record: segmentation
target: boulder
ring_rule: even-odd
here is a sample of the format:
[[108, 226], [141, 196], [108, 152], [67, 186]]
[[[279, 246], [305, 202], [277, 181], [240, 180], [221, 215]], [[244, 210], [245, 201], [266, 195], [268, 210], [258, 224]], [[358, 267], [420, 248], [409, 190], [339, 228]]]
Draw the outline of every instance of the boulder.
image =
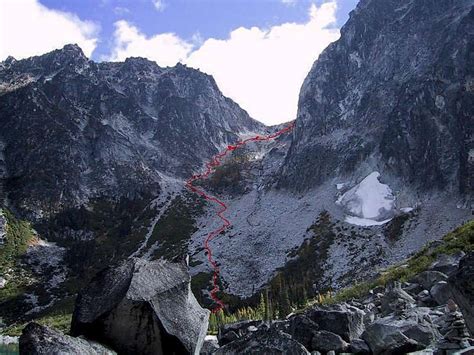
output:
[[360, 339], [356, 339], [352, 340], [349, 347], [348, 352], [358, 355], [364, 355], [372, 353], [368, 345], [364, 340]]
[[435, 325], [431, 323], [431, 319], [429, 314], [430, 308], [413, 308], [398, 316], [390, 316], [378, 319], [372, 324], [368, 326], [362, 337], [367, 343], [373, 352], [377, 354], [421, 350], [437, 342], [441, 337]]
[[455, 272], [458, 268], [459, 263], [461, 259], [465, 256], [465, 252], [460, 251], [452, 255], [444, 254], [439, 255], [436, 261], [430, 266], [430, 270], [437, 271], [441, 272], [449, 276]]
[[312, 339], [311, 351], [312, 350], [323, 352], [334, 351], [339, 353], [343, 352], [347, 349], [349, 344], [344, 341], [340, 336], [331, 332], [325, 331], [316, 331]]
[[402, 311], [411, 308], [415, 305], [415, 299], [402, 289], [400, 282], [396, 282], [387, 288], [387, 292], [385, 294], [381, 299], [381, 310], [383, 315], [387, 315], [398, 311]]
[[474, 335], [474, 252], [471, 252], [461, 259], [458, 270], [449, 278], [449, 283], [452, 288], [452, 293], [455, 300], [464, 316], [467, 326], [471, 334]]
[[260, 327], [257, 331], [253, 332], [218, 349], [215, 354], [281, 354], [304, 355], [308, 355], [310, 354], [304, 346], [292, 338], [290, 335], [278, 330], [273, 327]]
[[62, 354], [85, 355], [109, 355], [116, 354], [115, 352], [97, 343], [81, 338], [77, 338], [66, 335], [45, 326], [35, 323], [29, 323], [23, 330], [22, 334], [19, 340], [19, 350], [21, 355], [58, 355]]
[[312, 340], [315, 333], [318, 329], [318, 325], [314, 322], [304, 315], [294, 315], [287, 320], [279, 322], [275, 322], [272, 326], [288, 334], [304, 346], [309, 350], [313, 350], [312, 347]]
[[200, 353], [200, 355], [210, 355], [215, 353], [219, 348], [218, 339], [214, 336], [206, 336], [202, 347]]
[[423, 291], [423, 287], [417, 283], [410, 283], [404, 287], [403, 286], [403, 290], [412, 296], [412, 297], [417, 295], [421, 292]]
[[336, 334], [342, 337], [345, 341], [349, 342], [353, 339], [358, 339], [364, 330], [364, 312], [357, 308], [343, 303], [339, 305], [323, 306], [318, 306], [307, 311], [306, 316], [315, 323], [317, 324], [319, 330], [325, 330]]
[[217, 337], [219, 345], [222, 346], [227, 344], [235, 340], [244, 336], [250, 332], [263, 325], [263, 321], [259, 320], [258, 321], [248, 320], [244, 320], [246, 321], [241, 321], [229, 324], [222, 325], [219, 329]]
[[130, 259], [115, 268], [109, 268], [99, 273], [79, 295], [76, 301], [71, 327], [71, 334], [75, 336], [81, 335], [107, 345], [120, 353], [160, 354], [165, 353], [184, 353], [199, 354], [208, 326], [209, 311], [200, 307], [190, 289], [190, 277], [187, 265], [160, 260], [151, 262], [139, 259]]
[[448, 277], [447, 275], [438, 271], [428, 270], [423, 272], [422, 272], [415, 276], [414, 281], [418, 283], [425, 289], [429, 290], [436, 283], [440, 281], [447, 281]]
[[435, 300], [438, 305], [445, 305], [452, 296], [451, 292], [451, 288], [446, 281], [440, 281], [433, 285], [433, 286], [430, 290], [431, 297]]
[[414, 340], [409, 338], [401, 332], [399, 328], [385, 321], [382, 318], [369, 325], [362, 335], [362, 337], [366, 342], [371, 350], [375, 355], [382, 354], [400, 354], [420, 350], [424, 347], [420, 345]]

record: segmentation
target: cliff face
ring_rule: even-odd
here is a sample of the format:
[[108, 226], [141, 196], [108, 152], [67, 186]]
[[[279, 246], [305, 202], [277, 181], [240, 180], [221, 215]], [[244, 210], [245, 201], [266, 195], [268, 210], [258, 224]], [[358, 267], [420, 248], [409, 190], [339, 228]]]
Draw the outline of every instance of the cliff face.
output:
[[393, 176], [402, 184], [424, 189], [446, 189], [464, 194], [474, 190], [468, 174], [472, 169], [474, 114], [474, 82], [473, 51], [474, 13], [472, 0], [425, 1], [361, 0], [341, 32], [341, 38], [329, 46], [319, 57], [305, 80], [300, 94], [298, 117], [289, 154], [282, 170], [281, 186], [296, 186], [304, 190], [320, 184], [335, 176], [363, 175], [376, 170], [387, 176]]
[[11, 58], [0, 64], [0, 139], [2, 150], [0, 157], [0, 176], [4, 170], [4, 189], [15, 206], [36, 213], [47, 213], [67, 207], [80, 205], [92, 197], [105, 196], [112, 198], [126, 197], [132, 199], [145, 195], [157, 195], [162, 174], [183, 178], [200, 167], [204, 160], [218, 151], [221, 146], [234, 141], [241, 132], [262, 130], [264, 126], [253, 120], [235, 103], [221, 94], [212, 77], [181, 65], [170, 68], [161, 68], [154, 63], [142, 58], [129, 58], [123, 63], [94, 63], [86, 58], [79, 47], [69, 44], [63, 48], [41, 56], [18, 61]]

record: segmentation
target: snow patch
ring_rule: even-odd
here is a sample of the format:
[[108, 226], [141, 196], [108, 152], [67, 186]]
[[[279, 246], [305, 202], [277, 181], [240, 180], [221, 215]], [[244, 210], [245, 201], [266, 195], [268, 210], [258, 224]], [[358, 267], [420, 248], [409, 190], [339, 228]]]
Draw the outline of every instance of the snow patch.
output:
[[402, 207], [404, 208], [400, 208], [400, 212], [401, 211], [405, 213], [408, 213], [412, 211], [413, 211], [414, 208], [410, 207]]
[[387, 223], [392, 220], [390, 219], [392, 218], [381, 221], [377, 221], [370, 219], [362, 218], [351, 216], [346, 216], [345, 221], [348, 223], [359, 226], [371, 226], [382, 225]]
[[349, 190], [337, 199], [336, 204], [344, 207], [351, 216], [363, 219], [379, 220], [382, 218], [386, 218], [389, 213], [393, 211], [395, 199], [393, 195], [392, 191], [388, 185], [383, 184], [379, 181], [380, 173], [376, 171], [370, 174], [358, 184]]

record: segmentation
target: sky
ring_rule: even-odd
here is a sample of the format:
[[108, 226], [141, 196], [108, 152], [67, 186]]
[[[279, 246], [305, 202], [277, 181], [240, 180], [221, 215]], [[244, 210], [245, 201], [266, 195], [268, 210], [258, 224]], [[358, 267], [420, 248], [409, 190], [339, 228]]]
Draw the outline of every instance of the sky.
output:
[[213, 75], [222, 92], [235, 101], [253, 117], [267, 124], [278, 124], [295, 118], [300, 87], [311, 66], [327, 45], [339, 38], [339, 29], [347, 21], [349, 12], [355, 8], [358, 0], [66, 0], [0, 0], [0, 61], [11, 55], [17, 59], [42, 54], [70, 43], [77, 43], [88, 57], [96, 61], [121, 61], [131, 56], [142, 56], [154, 61], [161, 66], [173, 66], [179, 62]]

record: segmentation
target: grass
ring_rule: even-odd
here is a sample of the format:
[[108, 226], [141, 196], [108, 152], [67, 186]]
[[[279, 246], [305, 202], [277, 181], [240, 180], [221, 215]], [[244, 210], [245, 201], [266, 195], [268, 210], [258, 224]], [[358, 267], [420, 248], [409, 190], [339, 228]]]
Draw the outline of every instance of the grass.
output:
[[[59, 313], [55, 314], [46, 316], [33, 320], [36, 322], [67, 334], [70, 330], [70, 326], [72, 317], [72, 313]], [[1, 331], [3, 335], [14, 336], [20, 336], [23, 329], [28, 323], [23, 323], [10, 326]]]
[[318, 303], [328, 304], [337, 303], [359, 298], [365, 295], [372, 289], [378, 286], [384, 286], [394, 281], [399, 281], [403, 282], [411, 279], [416, 275], [428, 269], [438, 256], [445, 254], [451, 255], [461, 251], [467, 252], [474, 251], [474, 221], [471, 221], [449, 233], [442, 239], [444, 243], [435, 247], [428, 245], [406, 261], [398, 265], [390, 267], [383, 272], [375, 279], [371, 281], [356, 284], [351, 287], [343, 289], [333, 296], [325, 297], [321, 300], [315, 299], [309, 302], [308, 306]]
[[3, 210], [7, 222], [6, 229], [6, 239], [4, 244], [0, 246], [0, 274], [5, 274], [8, 269], [14, 266], [19, 256], [23, 255], [26, 251], [30, 242], [36, 237], [35, 233], [31, 226], [28, 222], [17, 219], [9, 210]]
[[29, 281], [28, 273], [18, 266], [18, 260], [26, 251], [29, 244], [36, 238], [36, 234], [29, 223], [25, 221], [17, 219], [10, 211], [4, 209], [3, 212], [6, 219], [6, 238], [4, 244], [0, 245], [0, 275], [5, 276], [6, 274], [7, 284], [0, 291], [0, 304], [1, 304], [22, 294]]

